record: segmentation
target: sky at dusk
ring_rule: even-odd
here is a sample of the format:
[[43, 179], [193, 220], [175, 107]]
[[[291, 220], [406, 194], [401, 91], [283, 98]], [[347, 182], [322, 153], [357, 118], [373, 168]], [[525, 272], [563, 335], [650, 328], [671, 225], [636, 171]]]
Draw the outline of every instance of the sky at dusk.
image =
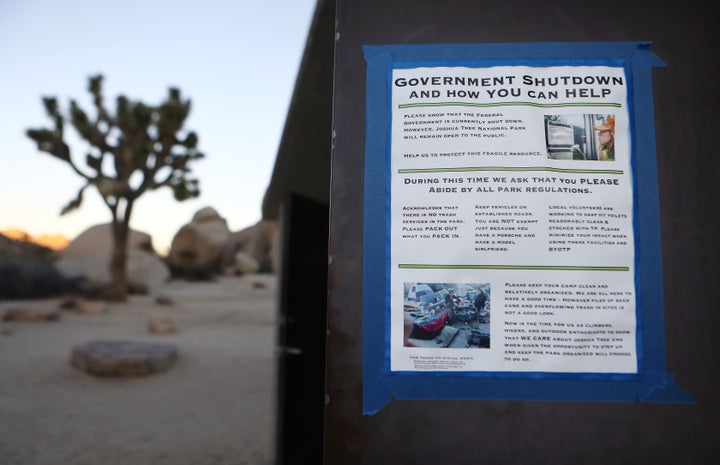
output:
[[[175, 233], [201, 208], [212, 207], [227, 220], [232, 232], [246, 228], [261, 220], [261, 203], [272, 173], [281, 136], [314, 11], [316, 0], [279, 0], [268, 2], [241, 0], [104, 1], [100, 0], [0, 0], [0, 230], [19, 228], [32, 235], [62, 234], [71, 239], [91, 226], [111, 221], [110, 213], [94, 189], [86, 190], [81, 208], [60, 217], [61, 208], [74, 198], [84, 182], [67, 164], [41, 151], [24, 133], [29, 128], [52, 127], [41, 102], [42, 96], [55, 96], [64, 111], [73, 98], [91, 115], [95, 113], [87, 86], [89, 76], [102, 74], [106, 106], [113, 112], [118, 94], [153, 105], [163, 102], [172, 86], [193, 103], [185, 128], [199, 134], [199, 148], [206, 158], [191, 164], [192, 174], [200, 180], [201, 197], [177, 203], [169, 187], [146, 193], [136, 202], [131, 219], [131, 228], [151, 234], [156, 250], [165, 254]], [[64, 133], [76, 159], [83, 160], [88, 148], [75, 137], [74, 129], [68, 124]]]

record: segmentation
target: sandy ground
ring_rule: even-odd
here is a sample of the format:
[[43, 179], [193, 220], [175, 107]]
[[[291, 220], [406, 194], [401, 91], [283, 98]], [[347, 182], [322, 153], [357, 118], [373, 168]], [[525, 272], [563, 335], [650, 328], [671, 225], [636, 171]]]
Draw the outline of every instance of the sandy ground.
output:
[[[0, 465], [268, 465], [272, 463], [274, 443], [276, 308], [276, 277], [271, 274], [221, 278], [211, 283], [173, 281], [152, 296], [132, 296], [127, 303], [110, 305], [104, 314], [84, 315], [63, 309], [60, 320], [53, 322], [0, 322]], [[118, 339], [172, 343], [178, 348], [178, 361], [169, 371], [139, 378], [100, 378], [77, 370], [69, 364], [73, 346], [95, 339]], [[174, 321], [178, 330], [175, 334], [151, 334], [147, 328], [147, 319], [155, 315], [167, 315]], [[0, 314], [11, 308], [55, 308], [60, 298], [34, 301], [0, 301]], [[156, 305], [157, 294], [172, 297], [173, 305]]]

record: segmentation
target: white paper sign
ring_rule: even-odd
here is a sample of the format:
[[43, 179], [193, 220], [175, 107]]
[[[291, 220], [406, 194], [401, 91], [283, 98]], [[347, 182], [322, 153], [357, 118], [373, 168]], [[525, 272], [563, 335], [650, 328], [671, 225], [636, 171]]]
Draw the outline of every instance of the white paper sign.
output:
[[392, 82], [390, 190], [391, 371], [464, 371], [586, 373], [637, 373], [632, 157], [626, 77], [623, 68], [598, 66], [500, 66], [480, 68], [458, 67], [431, 67], [393, 70]]

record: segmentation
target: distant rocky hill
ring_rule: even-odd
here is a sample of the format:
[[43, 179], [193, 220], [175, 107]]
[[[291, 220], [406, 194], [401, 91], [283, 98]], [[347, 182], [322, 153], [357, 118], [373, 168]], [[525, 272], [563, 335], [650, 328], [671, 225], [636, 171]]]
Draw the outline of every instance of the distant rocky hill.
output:
[[0, 233], [0, 300], [35, 298], [41, 298], [61, 295], [68, 292], [75, 292], [79, 287], [80, 282], [76, 279], [69, 279], [61, 275], [55, 267], [54, 263], [57, 258], [57, 252], [47, 247], [24, 240], [17, 240]]
[[56, 251], [48, 247], [26, 240], [20, 240], [12, 238], [0, 232], [0, 261], [15, 259], [25, 259], [44, 260], [51, 261], [57, 258]]
[[60, 250], [66, 247], [70, 242], [68, 238], [60, 234], [46, 234], [38, 236], [33, 236], [22, 230], [15, 228], [10, 229], [0, 230], [0, 234], [14, 240], [34, 243], [54, 250]]

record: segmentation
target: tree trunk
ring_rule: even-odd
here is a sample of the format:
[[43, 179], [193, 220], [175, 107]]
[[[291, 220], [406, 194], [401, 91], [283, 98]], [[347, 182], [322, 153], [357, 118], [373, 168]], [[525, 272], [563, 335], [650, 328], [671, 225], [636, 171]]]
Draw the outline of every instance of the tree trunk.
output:
[[127, 253], [129, 226], [126, 221], [118, 220], [114, 220], [112, 224], [113, 240], [113, 248], [110, 266], [110, 270], [111, 282], [108, 297], [110, 301], [124, 302], [127, 298], [128, 284], [126, 263], [127, 261]]

